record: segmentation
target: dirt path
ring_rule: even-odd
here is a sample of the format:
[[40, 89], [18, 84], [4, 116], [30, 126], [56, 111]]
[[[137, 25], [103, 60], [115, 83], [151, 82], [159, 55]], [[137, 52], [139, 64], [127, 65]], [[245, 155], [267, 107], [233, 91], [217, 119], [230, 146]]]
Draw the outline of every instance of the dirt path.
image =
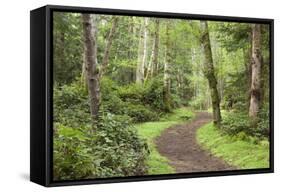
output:
[[165, 130], [155, 141], [158, 150], [160, 154], [168, 158], [170, 162], [169, 164], [174, 167], [177, 173], [198, 172], [212, 171], [225, 170], [231, 170], [236, 169], [228, 165], [222, 160], [218, 158], [213, 156], [208, 152], [204, 150], [197, 144], [196, 139], [196, 131], [198, 128], [211, 121], [211, 115], [205, 112], [201, 112], [196, 114], [194, 120], [186, 124], [174, 126]]

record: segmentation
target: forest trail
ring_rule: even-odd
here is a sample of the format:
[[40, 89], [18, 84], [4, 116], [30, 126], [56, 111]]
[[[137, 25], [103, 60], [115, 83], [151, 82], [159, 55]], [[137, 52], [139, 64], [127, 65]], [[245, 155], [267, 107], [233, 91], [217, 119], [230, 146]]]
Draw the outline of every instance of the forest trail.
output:
[[229, 165], [219, 158], [215, 157], [200, 147], [196, 140], [196, 130], [205, 124], [211, 121], [212, 117], [210, 113], [204, 112], [198, 112], [195, 118], [190, 122], [185, 124], [172, 126], [164, 131], [155, 141], [159, 153], [169, 159], [169, 164], [174, 168], [177, 173], [198, 172], [229, 170], [236, 169]]

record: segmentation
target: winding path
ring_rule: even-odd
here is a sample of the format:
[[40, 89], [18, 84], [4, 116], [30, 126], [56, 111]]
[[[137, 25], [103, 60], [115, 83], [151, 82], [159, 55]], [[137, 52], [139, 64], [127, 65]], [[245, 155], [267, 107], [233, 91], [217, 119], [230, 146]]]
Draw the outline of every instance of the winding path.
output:
[[205, 112], [199, 112], [194, 119], [190, 122], [186, 124], [181, 125], [177, 125], [167, 129], [155, 140], [159, 153], [169, 159], [169, 164], [174, 167], [177, 173], [200, 172], [214, 171], [229, 170], [234, 170], [235, 168], [225, 163], [222, 159], [215, 157], [208, 152], [201, 148], [196, 141], [196, 130], [205, 124], [211, 121], [212, 117], [209, 113]]

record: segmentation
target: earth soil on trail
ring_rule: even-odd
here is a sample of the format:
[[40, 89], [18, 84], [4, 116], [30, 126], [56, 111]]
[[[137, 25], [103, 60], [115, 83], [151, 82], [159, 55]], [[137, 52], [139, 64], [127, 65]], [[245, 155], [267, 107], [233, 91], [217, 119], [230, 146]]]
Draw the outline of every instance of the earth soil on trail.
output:
[[198, 112], [193, 120], [187, 123], [180, 125], [176, 125], [169, 128], [164, 131], [159, 137], [155, 139], [156, 146], [160, 154], [168, 158], [170, 165], [175, 169], [176, 173], [201, 172], [215, 171], [230, 170], [235, 170], [235, 167], [229, 165], [221, 159], [212, 155], [211, 153], [205, 150], [197, 143], [196, 138], [196, 130], [201, 127], [205, 124], [211, 122], [212, 118], [211, 114], [204, 112]]

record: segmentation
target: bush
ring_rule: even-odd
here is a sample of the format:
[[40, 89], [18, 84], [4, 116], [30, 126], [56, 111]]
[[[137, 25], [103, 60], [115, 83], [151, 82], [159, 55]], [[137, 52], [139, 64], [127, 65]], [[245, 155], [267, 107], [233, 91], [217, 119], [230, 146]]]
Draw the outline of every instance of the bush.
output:
[[157, 113], [151, 109], [145, 104], [151, 102], [147, 96], [147, 91], [146, 87], [138, 84], [133, 84], [121, 87], [118, 87], [111, 79], [106, 78], [102, 80], [101, 92], [102, 90], [102, 110], [115, 114], [120, 115], [126, 115], [131, 117], [133, 122], [141, 122], [154, 120], [158, 119]]
[[126, 107], [124, 107], [123, 111], [124, 113], [132, 118], [133, 122], [139, 122], [154, 121], [159, 119], [159, 118], [156, 112], [149, 109], [150, 108], [142, 105], [127, 103], [126, 102]]
[[90, 141], [88, 137], [80, 130], [69, 127], [56, 123], [54, 126], [54, 143], [53, 147], [54, 157], [54, 162], [53, 164], [54, 168], [54, 172], [53, 174], [54, 180], [67, 180], [76, 179], [87, 178], [91, 176], [95, 173], [97, 168], [95, 162], [97, 157], [93, 156], [91, 152], [91, 145], [89, 145]]
[[222, 122], [221, 129], [224, 133], [226, 133], [230, 135], [235, 135], [241, 132], [245, 132], [245, 133], [249, 134], [250, 128], [250, 122], [247, 114], [241, 113], [229, 113], [224, 117]]
[[139, 84], [134, 84], [127, 85], [119, 88], [118, 91], [118, 96], [123, 100], [121, 101], [133, 103], [135, 104], [139, 104], [143, 103], [144, 99], [145, 89], [145, 87]]
[[[166, 106], [164, 102], [163, 87], [163, 81], [160, 79], [156, 78], [154, 79], [149, 81], [145, 83], [145, 89], [142, 102], [143, 103], [146, 105], [152, 106], [151, 107], [152, 109], [159, 112], [165, 112], [167, 107]], [[172, 106], [172, 103], [171, 104]]]
[[59, 109], [63, 108], [67, 108], [70, 106], [71, 106], [83, 103], [87, 100], [88, 96], [87, 89], [78, 81], [76, 81], [69, 85], [64, 85], [58, 88], [55, 85], [53, 94], [54, 96], [54, 106], [55, 106]]
[[267, 138], [269, 135], [269, 114], [268, 109], [262, 109], [258, 115], [258, 120], [257, 122], [253, 122], [249, 119], [248, 114], [244, 113], [237, 113], [231, 112], [233, 113], [228, 113], [223, 119], [221, 129], [224, 133], [231, 135], [243, 134], [240, 132], [242, 132], [248, 135], [248, 136], [252, 136], [260, 138]]
[[261, 137], [269, 137], [269, 131], [270, 121], [269, 123], [270, 118], [269, 113], [269, 109], [267, 105], [266, 107], [262, 108], [258, 115], [259, 119], [258, 120], [257, 127], [253, 130], [252, 131], [254, 134], [254, 136]]
[[183, 101], [182, 103], [180, 96], [176, 94], [172, 94], [171, 96], [172, 100], [171, 98], [172, 102], [172, 108], [178, 108], [182, 106], [183, 105]]
[[147, 168], [145, 164], [145, 161], [148, 154], [148, 147], [144, 139], [139, 138], [135, 128], [130, 123], [126, 118], [120, 118], [120, 116], [116, 116], [109, 113], [101, 117], [101, 120], [97, 127], [95, 147], [96, 153], [102, 160], [100, 163], [100, 167], [103, 171], [99, 173], [99, 177], [125, 176], [142, 175], [146, 173]]
[[53, 103], [54, 109], [54, 122], [58, 122], [71, 127], [79, 127], [79, 126], [88, 124], [91, 121], [90, 116], [90, 110], [88, 96], [87, 91], [85, 87], [81, 85], [81, 83], [77, 81], [69, 85], [65, 85], [59, 88], [54, 87], [53, 99], [54, 105]]
[[145, 174], [147, 169], [145, 161], [149, 152], [146, 142], [138, 137], [137, 133], [134, 127], [131, 126], [127, 118], [122, 116], [117, 116], [107, 113], [100, 117], [100, 122], [95, 126], [94, 133], [91, 127], [84, 127], [80, 129], [64, 126], [60, 124], [55, 124], [54, 143], [54, 180], [66, 180], [92, 178], [113, 177], [140, 175]]
[[[154, 111], [159, 112], [165, 112], [166, 108], [163, 97], [163, 81], [160, 79], [156, 78], [146, 82], [142, 85], [133, 83], [129, 85], [125, 86], [119, 88], [118, 93], [119, 97], [125, 102], [129, 102], [135, 104], [147, 106], [147, 105], [151, 107]], [[173, 104], [172, 102], [171, 105]]]

